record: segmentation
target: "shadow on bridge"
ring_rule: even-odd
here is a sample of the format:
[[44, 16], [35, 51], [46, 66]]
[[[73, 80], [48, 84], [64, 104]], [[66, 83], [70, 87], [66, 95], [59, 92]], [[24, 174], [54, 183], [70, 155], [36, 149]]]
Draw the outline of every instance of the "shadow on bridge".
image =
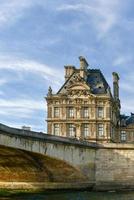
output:
[[85, 182], [87, 179], [79, 170], [70, 165], [63, 161], [49, 157], [50, 156], [43, 155], [36, 153], [26, 151], [3, 146], [0, 146], [0, 182], [25, 182], [40, 183], [44, 182], [59, 183], [68, 183], [75, 182], [73, 183], [81, 182]]

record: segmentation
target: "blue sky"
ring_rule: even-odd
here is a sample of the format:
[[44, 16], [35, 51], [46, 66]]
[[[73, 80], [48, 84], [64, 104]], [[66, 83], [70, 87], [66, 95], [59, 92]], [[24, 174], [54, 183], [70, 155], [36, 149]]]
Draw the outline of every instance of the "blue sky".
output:
[[30, 125], [34, 131], [46, 131], [46, 103], [44, 97], [46, 96], [49, 85], [51, 85], [55, 93], [64, 81], [64, 65], [72, 64], [79, 68], [78, 56], [82, 55], [86, 57], [90, 68], [100, 68], [112, 88], [112, 72], [115, 71], [119, 73], [120, 77], [120, 96], [122, 108], [122, 113], [128, 114], [134, 111], [134, 58], [133, 54], [134, 46], [134, 5], [132, 0], [73, 0], [11, 0], [0, 0], [0, 89], [0, 122], [10, 126], [19, 127], [26, 125]]

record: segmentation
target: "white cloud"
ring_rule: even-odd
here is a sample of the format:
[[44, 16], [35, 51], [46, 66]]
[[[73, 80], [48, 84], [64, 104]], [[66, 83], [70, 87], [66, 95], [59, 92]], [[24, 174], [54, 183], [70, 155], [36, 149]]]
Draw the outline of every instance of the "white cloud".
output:
[[130, 61], [132, 60], [132, 56], [128, 55], [121, 55], [117, 57], [113, 62], [113, 66], [118, 66], [121, 65], [119, 66], [126, 64]]
[[125, 113], [129, 114], [130, 112], [134, 112], [134, 102], [133, 98], [134, 92], [134, 78], [133, 80], [134, 75], [133, 72], [130, 73], [128, 72], [123, 75], [124, 77], [121, 79], [120, 84], [120, 88], [121, 104], [122, 112]]
[[134, 83], [122, 82], [120, 85], [120, 89], [126, 91], [124, 92], [133, 93], [134, 91], [133, 85]]
[[121, 104], [121, 108], [123, 108], [121, 110], [123, 114], [127, 114], [126, 113], [128, 114], [132, 112], [134, 112], [134, 101], [131, 99], [124, 99]]
[[0, 27], [11, 24], [12, 23], [19, 19], [22, 15], [25, 9], [29, 7], [30, 6], [31, 6], [32, 1], [30, 0], [21, 0], [23, 1], [17, 0], [5, 0], [7, 1], [2, 1], [0, 5]]
[[28, 99], [15, 99], [11, 100], [13, 99], [8, 100], [4, 99], [0, 99], [0, 114], [1, 116], [5, 115], [3, 116], [8, 116], [17, 117], [21, 119], [22, 118], [30, 118], [32, 119], [33, 117], [33, 113], [38, 112], [36, 111], [41, 111], [46, 112], [46, 102]]
[[3, 107], [18, 107], [30, 109], [35, 110], [40, 110], [44, 109], [44, 105], [43, 103], [39, 101], [39, 102], [36, 100], [26, 99], [22, 99], [8, 100], [0, 99], [0, 106]]
[[24, 16], [25, 16], [26, 10], [32, 7], [33, 6], [41, 5], [45, 6], [46, 4], [46, 0], [1, 0], [0, 3], [0, 28], [8, 26], [15, 23], [17, 21]]
[[0, 28], [14, 23], [18, 20], [24, 16], [25, 16], [27, 9], [30, 9], [31, 7], [39, 5], [46, 9], [47, 8], [51, 10], [52, 11], [66, 11], [81, 12], [87, 15], [87, 22], [91, 21], [88, 19], [91, 19], [100, 36], [104, 35], [116, 24], [118, 20], [119, 10], [118, 8], [121, 7], [120, 0], [114, 0], [110, 1], [106, 0], [99, 0], [89, 1], [87, 0], [83, 1], [79, 1], [76, 3], [71, 4], [69, 3], [63, 3], [66, 2], [60, 3], [58, 2], [53, 4], [53, 5], [45, 0], [16, 0], [8, 0], [4, 1], [4, 0], [1, 2], [0, 11]]
[[0, 78], [0, 86], [4, 85], [9, 82], [8, 81], [6, 78], [5, 78]]
[[[0, 119], [1, 117], [0, 123], [13, 127], [20, 128], [25, 125], [25, 126], [29, 126], [33, 129], [32, 130], [38, 131], [42, 131], [46, 130], [46, 123], [45, 125], [43, 118], [41, 123], [38, 123], [38, 119], [40, 119], [38, 115], [38, 111], [39, 113], [40, 111], [45, 114], [43, 115], [45, 116], [47, 109], [46, 102], [44, 101], [40, 101], [29, 99], [25, 97], [27, 99], [10, 99], [8, 100], [0, 98]], [[27, 121], [26, 123], [22, 122], [21, 123], [22, 119], [24, 119]], [[35, 121], [37, 118], [37, 122]], [[6, 119], [7, 118], [9, 119]], [[5, 119], [7, 120], [4, 120]], [[29, 122], [30, 121], [32, 122]]]
[[87, 21], [91, 22], [90, 21], [90, 19], [91, 19], [93, 23], [99, 34], [99, 37], [105, 36], [104, 35], [117, 23], [118, 19], [118, 11], [120, 0], [106, 1], [108, 0], [95, 0], [94, 2], [84, 1], [83, 3], [67, 4], [60, 4], [62, 5], [57, 8], [58, 11], [66, 11], [81, 12], [87, 15], [88, 16]]
[[2, 91], [0, 91], [0, 96], [3, 96], [4, 94], [4, 92]]
[[[34, 131], [40, 132], [44, 132], [44, 130], [46, 130], [46, 127], [45, 124], [41, 126], [42, 125], [38, 126], [37, 125], [30, 123], [21, 123], [17, 122], [19, 123], [15, 122], [11, 122], [3, 120], [2, 123], [3, 124], [10, 127], [17, 128], [21, 129], [23, 127], [21, 126], [26, 126], [31, 127], [31, 130]], [[46, 133], [46, 131], [45, 132]]]
[[45, 79], [50, 83], [52, 83], [52, 81], [55, 85], [55, 88], [57, 88], [56, 86], [59, 86], [63, 80], [63, 78], [59, 72], [53, 68], [45, 64], [43, 64], [33, 60], [28, 60], [20, 58], [15, 58], [8, 56], [0, 56], [0, 70], [7, 70], [5, 69], [11, 70], [15, 72], [21, 72], [21, 76], [24, 72], [30, 73], [34, 73], [37, 74], [41, 76]]

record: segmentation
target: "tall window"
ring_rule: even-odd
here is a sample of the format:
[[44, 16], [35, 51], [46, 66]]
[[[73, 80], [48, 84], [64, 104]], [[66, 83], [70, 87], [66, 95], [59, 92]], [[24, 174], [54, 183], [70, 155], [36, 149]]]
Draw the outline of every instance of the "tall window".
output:
[[102, 124], [98, 124], [98, 136], [100, 136], [100, 137], [104, 135], [104, 125]]
[[59, 111], [59, 107], [54, 107], [54, 117], [59, 117], [60, 112]]
[[83, 107], [82, 112], [82, 117], [84, 118], [88, 118], [89, 116], [89, 111], [88, 107]]
[[74, 125], [75, 124], [68, 124], [68, 130], [69, 136], [74, 137], [75, 137], [76, 129]]
[[60, 133], [60, 128], [59, 124], [54, 124], [54, 135], [58, 135], [59, 137]]
[[68, 110], [68, 116], [69, 118], [73, 118], [74, 116], [74, 108], [73, 107], [69, 107]]
[[103, 107], [98, 107], [98, 117], [100, 118], [104, 117], [104, 111]]
[[121, 132], [120, 136], [121, 142], [125, 142], [127, 138], [126, 135], [126, 131], [121, 131]]
[[89, 124], [83, 124], [83, 136], [85, 137], [89, 136]]

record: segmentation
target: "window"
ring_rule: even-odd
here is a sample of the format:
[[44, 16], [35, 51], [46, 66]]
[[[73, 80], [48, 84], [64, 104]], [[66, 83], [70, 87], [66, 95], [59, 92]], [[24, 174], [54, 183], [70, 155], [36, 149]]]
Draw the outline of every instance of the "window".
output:
[[82, 117], [84, 118], [88, 118], [89, 116], [89, 111], [88, 107], [84, 107], [82, 111]]
[[103, 107], [98, 107], [98, 117], [100, 118], [104, 117], [104, 111]]
[[74, 116], [74, 108], [73, 107], [69, 107], [68, 110], [68, 116], [69, 118], [73, 118]]
[[121, 142], [125, 142], [127, 138], [126, 137], [126, 131], [121, 131], [121, 135], [120, 136]]
[[54, 117], [59, 117], [60, 112], [59, 111], [59, 107], [54, 107]]
[[74, 124], [68, 124], [68, 128], [69, 136], [74, 137], [75, 137], [76, 128], [75, 128]]
[[85, 137], [89, 136], [89, 124], [83, 124], [83, 136]]
[[59, 124], [54, 124], [54, 135], [58, 135], [59, 137], [60, 133]]
[[100, 137], [104, 135], [104, 125], [102, 124], [98, 124], [98, 136], [100, 136]]
[[88, 104], [88, 101], [84, 101], [84, 104]]

